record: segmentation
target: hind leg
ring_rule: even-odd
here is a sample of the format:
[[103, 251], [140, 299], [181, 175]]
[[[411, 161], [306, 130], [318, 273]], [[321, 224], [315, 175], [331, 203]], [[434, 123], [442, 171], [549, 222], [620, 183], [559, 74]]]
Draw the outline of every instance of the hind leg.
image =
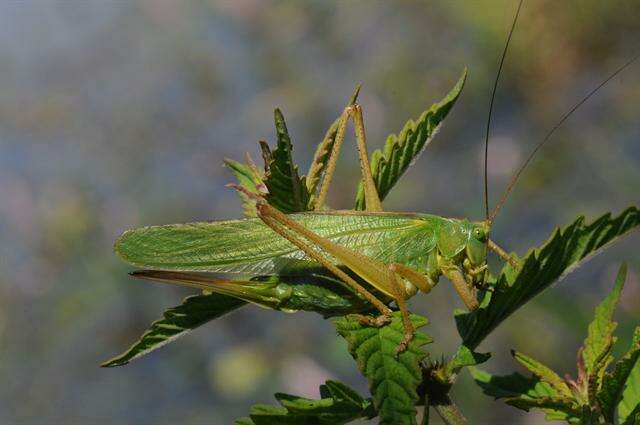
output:
[[341, 116], [336, 134], [336, 137], [322, 181], [315, 207], [316, 212], [324, 208], [325, 202], [329, 187], [332, 181], [336, 166], [337, 161], [344, 141], [347, 125], [350, 118], [354, 121], [356, 138], [361, 170], [365, 192], [366, 210], [374, 212], [382, 211], [382, 206], [371, 171], [371, 166], [369, 160], [362, 110], [361, 106], [356, 103], [345, 108]]

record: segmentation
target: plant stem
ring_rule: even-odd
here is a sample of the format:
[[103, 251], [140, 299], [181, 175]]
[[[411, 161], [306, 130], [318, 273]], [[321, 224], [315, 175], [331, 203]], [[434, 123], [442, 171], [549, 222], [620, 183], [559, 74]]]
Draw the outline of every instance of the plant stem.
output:
[[425, 394], [422, 398], [422, 403], [424, 407], [423, 417], [421, 423], [421, 425], [429, 425], [430, 420], [429, 422], [430, 407], [427, 399], [427, 395]]
[[447, 396], [438, 402], [431, 405], [447, 425], [465, 425], [468, 423], [466, 419], [462, 414], [457, 407], [450, 398]]
[[421, 423], [421, 425], [429, 425], [429, 407], [427, 404], [424, 408], [424, 412], [423, 417]]

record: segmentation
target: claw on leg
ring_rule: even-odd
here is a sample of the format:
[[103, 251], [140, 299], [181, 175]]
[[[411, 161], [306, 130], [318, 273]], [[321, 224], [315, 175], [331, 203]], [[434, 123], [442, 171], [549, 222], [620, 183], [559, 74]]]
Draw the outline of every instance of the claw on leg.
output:
[[[359, 314], [353, 314], [352, 317], [360, 322], [364, 326], [368, 326], [378, 328], [382, 327], [390, 323], [392, 319], [392, 315], [385, 315], [371, 316]], [[407, 326], [406, 322], [404, 325], [404, 331], [403, 338], [396, 348], [395, 350], [396, 356], [404, 352], [408, 349], [410, 343], [413, 339], [415, 335], [415, 331], [412, 325]]]
[[413, 339], [415, 335], [415, 331], [412, 326], [412, 328], [410, 329], [405, 329], [404, 337], [400, 343], [396, 348], [396, 354], [398, 355], [404, 352], [408, 349], [410, 343]]
[[391, 273], [393, 286], [396, 293], [396, 297], [395, 300], [400, 310], [404, 329], [404, 336], [401, 342], [396, 348], [396, 354], [398, 355], [407, 350], [409, 344], [415, 334], [415, 330], [411, 321], [405, 297], [407, 296], [406, 292], [400, 285], [397, 279], [396, 275], [399, 271], [399, 266], [393, 263], [388, 266]]
[[467, 307], [469, 311], [475, 311], [480, 307], [476, 297], [476, 292], [475, 288], [470, 286], [465, 279], [464, 275], [458, 267], [450, 266], [443, 269], [443, 273], [452, 283], [456, 291]]
[[378, 327], [376, 328], [382, 327], [391, 322], [392, 318], [392, 315], [382, 314], [374, 317], [366, 315], [358, 314], [351, 315], [363, 325], [365, 326]]

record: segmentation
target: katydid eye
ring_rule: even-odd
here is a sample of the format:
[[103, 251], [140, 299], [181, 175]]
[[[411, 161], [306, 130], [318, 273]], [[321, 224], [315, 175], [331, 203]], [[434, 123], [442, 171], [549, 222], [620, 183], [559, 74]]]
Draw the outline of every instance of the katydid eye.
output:
[[484, 241], [486, 238], [486, 234], [484, 230], [480, 228], [475, 228], [473, 232], [474, 237], [478, 240], [480, 241]]

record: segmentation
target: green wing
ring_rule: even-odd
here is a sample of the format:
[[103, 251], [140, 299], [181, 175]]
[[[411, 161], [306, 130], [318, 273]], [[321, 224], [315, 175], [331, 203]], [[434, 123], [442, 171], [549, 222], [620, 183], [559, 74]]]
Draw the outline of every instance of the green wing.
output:
[[[301, 260], [309, 260], [303, 252], [271, 230], [258, 219], [205, 222], [145, 227], [125, 232], [116, 242], [115, 249], [118, 255], [129, 264], [146, 269], [229, 273], [268, 274], [276, 273]], [[303, 213], [289, 216], [318, 234], [339, 244], [385, 262], [396, 261], [415, 266], [435, 244], [432, 225], [426, 216], [399, 214], [369, 214]]]

